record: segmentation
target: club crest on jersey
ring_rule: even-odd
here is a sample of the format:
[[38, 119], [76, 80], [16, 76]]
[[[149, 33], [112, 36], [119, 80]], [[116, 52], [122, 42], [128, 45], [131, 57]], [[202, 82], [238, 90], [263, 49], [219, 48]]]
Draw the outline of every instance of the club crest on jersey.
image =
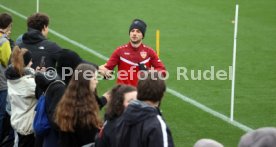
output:
[[141, 52], [140, 53], [140, 54], [142, 58], [146, 58], [147, 56], [147, 52], [143, 51]]

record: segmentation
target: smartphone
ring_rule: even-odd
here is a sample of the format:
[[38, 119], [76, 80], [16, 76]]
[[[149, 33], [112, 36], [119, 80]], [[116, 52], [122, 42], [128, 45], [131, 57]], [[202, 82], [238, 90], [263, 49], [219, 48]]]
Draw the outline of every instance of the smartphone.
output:
[[45, 67], [45, 58], [47, 57], [43, 56], [42, 55], [40, 62], [40, 68]]

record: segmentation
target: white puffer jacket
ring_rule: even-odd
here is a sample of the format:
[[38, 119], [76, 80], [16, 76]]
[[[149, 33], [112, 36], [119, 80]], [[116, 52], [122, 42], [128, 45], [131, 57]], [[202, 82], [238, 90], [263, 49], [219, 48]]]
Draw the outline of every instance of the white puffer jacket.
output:
[[8, 95], [11, 105], [11, 124], [14, 130], [22, 135], [28, 135], [33, 133], [33, 126], [32, 128], [35, 112], [34, 110], [37, 102], [37, 101], [35, 97], [35, 86], [36, 86], [33, 75], [26, 75], [17, 79], [9, 79], [7, 80], [8, 88]]

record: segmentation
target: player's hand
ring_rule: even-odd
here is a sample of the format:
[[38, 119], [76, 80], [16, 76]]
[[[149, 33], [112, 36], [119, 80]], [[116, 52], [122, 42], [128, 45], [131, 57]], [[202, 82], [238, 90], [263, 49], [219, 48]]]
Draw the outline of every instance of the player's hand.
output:
[[37, 66], [35, 70], [37, 72], [46, 72], [46, 67], [43, 67]]
[[113, 75], [114, 72], [111, 70], [107, 70], [105, 73], [104, 77], [107, 79], [110, 79]]
[[102, 64], [104, 65], [99, 66], [99, 71], [98, 69], [99, 74], [103, 75], [105, 79], [107, 79], [111, 78], [114, 72], [113, 71], [106, 68], [105, 65], [107, 64]]
[[139, 63], [138, 62], [138, 66], [140, 70], [148, 71], [146, 70], [148, 70], [145, 64]]
[[107, 64], [104, 64], [99, 66], [99, 71], [98, 69], [99, 74], [103, 75], [104, 76], [106, 71], [109, 69], [105, 68], [105, 65]]

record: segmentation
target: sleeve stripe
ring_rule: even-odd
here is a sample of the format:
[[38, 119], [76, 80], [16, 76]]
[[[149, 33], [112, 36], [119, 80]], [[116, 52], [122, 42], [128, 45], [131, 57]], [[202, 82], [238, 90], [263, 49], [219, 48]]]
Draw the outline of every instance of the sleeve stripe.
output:
[[158, 116], [157, 114], [157, 117], [161, 125], [162, 132], [163, 136], [163, 147], [168, 147], [168, 135], [166, 129], [166, 125], [164, 121], [159, 114]]

